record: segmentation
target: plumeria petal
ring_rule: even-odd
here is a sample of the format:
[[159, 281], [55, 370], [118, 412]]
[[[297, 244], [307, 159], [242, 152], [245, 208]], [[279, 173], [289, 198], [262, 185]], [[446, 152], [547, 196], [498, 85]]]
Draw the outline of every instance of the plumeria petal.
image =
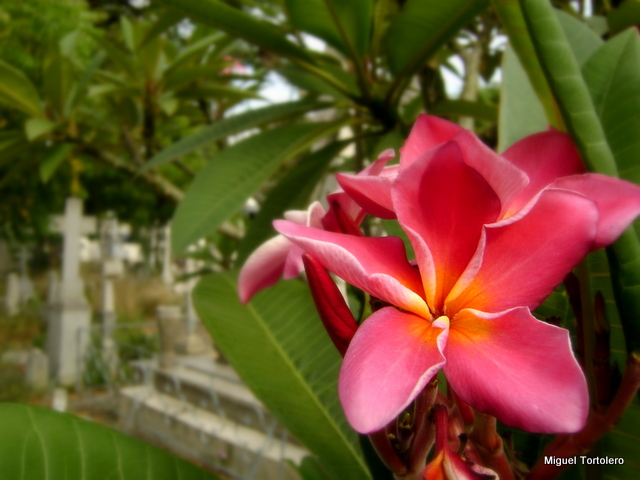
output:
[[527, 208], [507, 220], [485, 227], [486, 237], [480, 244], [474, 258], [446, 300], [447, 308], [446, 313], [452, 315], [463, 308], [473, 308], [484, 311], [496, 312], [519, 306], [537, 307], [563, 279], [570, 270], [591, 250], [595, 236], [598, 213], [595, 204], [580, 194], [564, 190], [546, 189]]
[[310, 289], [318, 312], [327, 332], [341, 355], [344, 356], [358, 326], [341, 293], [332, 278], [317, 260], [307, 253], [302, 256]]
[[507, 425], [538, 433], [576, 432], [584, 426], [587, 417], [589, 405], [586, 380], [572, 352], [568, 331], [535, 319], [527, 308], [519, 307], [505, 312], [490, 314], [470, 309], [461, 310], [452, 320], [445, 354], [447, 361], [444, 370], [456, 393], [465, 401], [478, 410], [496, 417]]
[[570, 136], [565, 133], [554, 131], [548, 131], [529, 136], [517, 142], [503, 153], [504, 157], [527, 174], [529, 178], [529, 184], [518, 193], [509, 207], [505, 216], [509, 216], [523, 207], [545, 187], [554, 182], [556, 178], [583, 173], [584, 167], [578, 152], [573, 143]]
[[459, 146], [465, 163], [479, 172], [496, 193], [500, 200], [503, 213], [521, 190], [529, 184], [529, 179], [526, 173], [496, 153], [488, 147], [476, 136], [470, 132], [465, 130], [456, 135], [453, 139]]
[[421, 317], [388, 306], [371, 315], [360, 327], [353, 338], [345, 356], [339, 379], [339, 394], [347, 418], [352, 426], [361, 433], [369, 433], [379, 430], [395, 418], [422, 390], [444, 363], [442, 351], [446, 342], [448, 327], [447, 319], [439, 319], [433, 324]]
[[494, 222], [500, 213], [500, 202], [494, 191], [480, 174], [464, 162], [459, 146], [454, 142], [450, 142], [431, 151], [399, 174], [392, 190], [394, 207], [401, 225], [408, 234], [415, 251], [423, 281], [427, 302], [434, 310], [441, 311], [446, 296], [464, 270], [476, 250], [484, 224]]
[[404, 145], [400, 150], [400, 163], [403, 168], [407, 167], [416, 161], [428, 150], [452, 139], [455, 135], [464, 129], [456, 124], [449, 121], [432, 116], [422, 114], [418, 116], [409, 136]]
[[627, 228], [640, 213], [640, 187], [629, 182], [597, 174], [585, 174], [561, 178], [553, 183], [552, 187], [564, 188], [581, 193], [591, 200], [597, 205], [599, 212], [596, 236], [593, 249], [597, 249], [610, 244]]
[[396, 219], [391, 198], [391, 186], [394, 180], [392, 177], [372, 176], [365, 176], [341, 174], [337, 174], [336, 177], [340, 185], [353, 200], [369, 214], [385, 219]]
[[238, 287], [239, 297], [242, 303], [247, 303], [255, 293], [274, 284], [279, 280], [283, 273], [288, 255], [290, 250], [294, 245], [283, 236], [279, 235], [264, 243], [249, 256], [240, 273], [238, 281]]
[[276, 229], [305, 251], [311, 253], [325, 267], [346, 281], [387, 302], [396, 305], [423, 316], [429, 318], [429, 311], [422, 297], [422, 289], [419, 272], [407, 262], [403, 241], [396, 237], [371, 238], [359, 237], [304, 227], [285, 221], [275, 221], [274, 225]]

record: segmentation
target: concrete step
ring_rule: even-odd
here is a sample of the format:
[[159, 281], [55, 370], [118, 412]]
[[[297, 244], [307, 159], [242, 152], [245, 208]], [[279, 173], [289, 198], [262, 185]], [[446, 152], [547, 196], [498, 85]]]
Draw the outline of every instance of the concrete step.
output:
[[207, 409], [200, 408], [189, 402], [158, 391], [147, 385], [140, 385], [121, 389], [119, 393], [119, 409], [122, 429], [160, 445], [211, 467], [227, 473], [233, 477], [248, 480], [299, 480], [297, 473], [285, 462], [288, 460], [298, 465], [308, 453], [305, 449], [289, 440], [281, 428], [277, 434], [275, 428], [260, 430], [244, 425], [226, 416], [219, 415]]

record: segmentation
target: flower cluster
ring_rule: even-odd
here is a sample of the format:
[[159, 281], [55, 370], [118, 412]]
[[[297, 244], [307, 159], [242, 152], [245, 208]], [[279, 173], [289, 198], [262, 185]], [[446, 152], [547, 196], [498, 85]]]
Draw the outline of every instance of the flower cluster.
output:
[[[274, 223], [280, 235], [257, 250], [242, 270], [239, 287], [241, 298], [246, 303], [255, 292], [277, 281], [283, 273], [288, 279], [302, 271], [305, 251], [312, 289], [323, 320], [344, 358], [339, 380], [339, 394], [347, 419], [358, 432], [373, 433], [385, 427], [408, 407], [441, 368], [457, 396], [476, 410], [497, 418], [508, 425], [538, 433], [575, 432], [583, 428], [589, 409], [586, 380], [572, 352], [568, 331], [536, 319], [531, 313], [589, 252], [612, 243], [640, 212], [640, 187], [617, 179], [586, 173], [569, 136], [552, 130], [525, 138], [499, 156], [475, 136], [450, 122], [426, 115], [419, 117], [401, 152], [398, 166], [386, 166], [394, 155], [388, 151], [360, 175], [337, 175], [342, 190], [330, 197], [327, 213], [319, 204]], [[320, 266], [379, 300], [380, 307], [358, 327], [346, 308], [339, 315], [323, 312], [323, 303], [336, 301], [330, 290], [319, 291]], [[365, 213], [384, 219], [397, 219], [415, 251], [415, 259], [407, 259], [404, 242], [398, 237], [365, 237], [358, 227]], [[443, 446], [438, 453], [441, 463], [448, 465], [450, 454]]]

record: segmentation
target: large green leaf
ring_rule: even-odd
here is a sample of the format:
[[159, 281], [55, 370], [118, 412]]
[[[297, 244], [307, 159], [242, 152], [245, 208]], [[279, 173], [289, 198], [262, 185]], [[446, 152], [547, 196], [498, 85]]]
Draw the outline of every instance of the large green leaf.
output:
[[503, 54], [502, 73], [502, 80], [500, 88], [500, 98], [498, 132], [498, 152], [502, 152], [514, 143], [529, 135], [547, 130], [548, 125], [544, 110], [518, 58], [510, 45]]
[[541, 104], [549, 125], [560, 130], [564, 130], [564, 123], [558, 106], [551, 91], [550, 87], [534, 49], [532, 39], [528, 32], [526, 23], [519, 0], [492, 0], [491, 2], [503, 25], [508, 35], [510, 43], [529, 79], [530, 84], [538, 98]]
[[324, 40], [330, 45], [349, 57], [355, 60], [363, 58], [367, 51], [370, 38], [373, 6], [372, 0], [352, 0], [347, 2], [338, 0], [285, 0], [290, 20], [295, 28], [314, 35]]
[[163, 450], [108, 428], [73, 416], [34, 406], [5, 403], [0, 405], [0, 423], [2, 430], [0, 437], [0, 475], [3, 479], [42, 480], [46, 479], [65, 480], [92, 479], [131, 480], [149, 479], [160, 480], [188, 480], [205, 479], [214, 480], [219, 478]]
[[285, 32], [278, 30], [275, 26], [259, 20], [241, 10], [232, 7], [220, 1], [214, 0], [159, 0], [163, 3], [200, 22], [206, 23], [223, 31], [288, 58], [304, 62], [311, 62], [311, 58], [304, 50], [288, 40]]
[[339, 403], [336, 385], [340, 358], [319, 321], [307, 287], [298, 281], [284, 281], [256, 295], [246, 307], [238, 301], [235, 276], [228, 274], [217, 274], [202, 279], [194, 291], [194, 303], [200, 317], [211, 333], [217, 345], [243, 380], [281, 422], [319, 458], [321, 464], [331, 472], [336, 480], [370, 478], [358, 444], [357, 436], [347, 423]]
[[332, 143], [300, 160], [299, 164], [294, 168], [273, 188], [256, 217], [252, 222], [238, 248], [237, 264], [241, 265], [252, 252], [256, 248], [263, 242], [275, 234], [272, 224], [273, 220], [281, 217], [286, 210], [299, 209], [305, 209], [308, 205], [311, 194], [325, 172], [330, 161], [346, 146], [347, 142], [342, 141]]
[[596, 52], [583, 67], [583, 74], [593, 100], [595, 108], [605, 131], [606, 137], [614, 155], [620, 176], [640, 185], [640, 38], [635, 30], [630, 30], [611, 39]]
[[390, 68], [394, 74], [404, 77], [410, 76], [438, 51], [440, 47], [462, 27], [488, 6], [488, 0], [408, 0], [404, 5], [402, 10], [389, 27], [387, 42]]
[[634, 27], [640, 24], [640, 3], [636, 0], [630, 0], [622, 2], [617, 8], [610, 10], [607, 16], [607, 20], [611, 33], [614, 34], [629, 27]]
[[559, 22], [562, 27], [575, 58], [580, 66], [583, 66], [586, 61], [603, 43], [603, 42], [596, 32], [591, 29], [587, 24], [582, 22], [573, 16], [565, 12], [559, 10], [555, 12]]
[[24, 73], [3, 61], [0, 59], [0, 102], [4, 103], [11, 107], [18, 109], [34, 117], [39, 117], [43, 115], [41, 101], [37, 91], [34, 86]]
[[283, 161], [300, 152], [321, 136], [339, 127], [341, 123], [331, 123], [287, 125], [259, 133], [235, 144], [214, 157], [199, 173], [187, 191], [184, 198], [177, 209], [172, 222], [172, 244], [175, 252], [180, 252], [191, 244], [212, 231], [231, 215], [241, 208], [246, 199], [266, 180]]
[[152, 157], [142, 168], [142, 172], [163, 164], [187, 154], [223, 138], [271, 121], [279, 120], [286, 117], [318, 109], [326, 108], [330, 105], [324, 102], [304, 100], [273, 105], [254, 110], [250, 110], [218, 121], [171, 145]]
[[586, 85], [581, 74], [580, 68], [553, 8], [547, 0], [521, 0], [528, 28], [532, 38], [537, 55], [546, 75], [550, 86], [557, 100], [565, 122], [585, 162], [590, 170], [615, 176], [617, 171], [613, 155], [609, 146]]

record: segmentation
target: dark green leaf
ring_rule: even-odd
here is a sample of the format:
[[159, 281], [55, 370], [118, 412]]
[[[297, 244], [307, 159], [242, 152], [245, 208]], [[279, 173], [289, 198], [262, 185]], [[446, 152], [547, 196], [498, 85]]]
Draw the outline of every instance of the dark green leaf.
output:
[[197, 175], [178, 207], [172, 222], [172, 244], [175, 252], [180, 252], [197, 240], [215, 229], [227, 218], [241, 208], [246, 199], [268, 178], [283, 161], [299, 153], [311, 143], [329, 131], [339, 127], [340, 123], [288, 125], [261, 132], [235, 144], [214, 157]]
[[195, 289], [194, 302], [199, 315], [215, 339], [217, 345], [243, 380], [288, 430], [318, 456], [321, 464], [332, 473], [335, 479], [366, 479], [370, 478], [359, 447], [356, 434], [347, 423], [338, 400], [336, 382], [341, 359], [319, 320], [306, 285], [296, 281], [284, 281], [256, 295], [251, 303], [245, 307], [238, 301], [235, 277], [229, 274], [218, 274], [204, 278]]
[[295, 59], [305, 62], [311, 62], [311, 57], [301, 48], [289, 41], [284, 33], [272, 25], [259, 20], [254, 16], [216, 0], [160, 0], [160, 1], [199, 22], [203, 22], [220, 29], [235, 37], [238, 37], [288, 58]]
[[439, 103], [432, 108], [430, 113], [437, 115], [458, 117], [461, 116], [466, 116], [489, 121], [496, 122], [498, 117], [498, 110], [495, 106], [486, 104], [481, 102], [477, 102], [464, 100], [446, 100]]
[[4, 103], [13, 108], [18, 109], [34, 117], [38, 117], [43, 115], [39, 94], [34, 86], [24, 73], [1, 60], [0, 61], [0, 102]]
[[39, 171], [42, 182], [45, 183], [50, 179], [60, 165], [68, 158], [69, 154], [73, 148], [73, 145], [68, 143], [60, 143], [49, 149], [48, 150], [41, 161]]
[[295, 28], [316, 36], [347, 56], [355, 60], [363, 58], [367, 51], [370, 37], [373, 5], [372, 0], [352, 0], [348, 2], [336, 0], [285, 0], [291, 22]]
[[299, 160], [299, 164], [294, 168], [273, 188], [256, 217], [251, 223], [243, 239], [238, 248], [238, 255], [237, 264], [241, 265], [252, 252], [262, 243], [275, 234], [272, 224], [273, 219], [281, 218], [286, 210], [301, 209], [306, 209], [309, 203], [309, 198], [317, 184], [324, 174], [330, 161], [336, 157], [348, 142], [341, 141], [332, 143], [325, 147]]
[[258, 109], [244, 112], [218, 121], [189, 136], [182, 139], [166, 148], [157, 154], [146, 163], [141, 170], [142, 172], [168, 162], [201, 148], [218, 140], [266, 123], [309, 111], [327, 108], [329, 104], [322, 102], [304, 100], [287, 103], [271, 105]]
[[617, 8], [611, 10], [608, 14], [607, 19], [611, 33], [615, 34], [629, 27], [640, 25], [640, 2], [632, 0], [622, 2]]
[[388, 31], [387, 44], [390, 66], [393, 73], [403, 77], [409, 77], [429, 59], [435, 54], [440, 47], [462, 27], [488, 6], [488, 0], [408, 0], [404, 5], [401, 12], [393, 21]]
[[3, 479], [41, 480], [45, 479], [66, 480], [91, 479], [134, 480], [149, 478], [156, 480], [196, 479], [213, 480], [217, 477], [165, 451], [118, 432], [73, 416], [34, 406], [5, 403], [0, 405], [0, 422], [2, 429], [0, 440], [0, 471]]

